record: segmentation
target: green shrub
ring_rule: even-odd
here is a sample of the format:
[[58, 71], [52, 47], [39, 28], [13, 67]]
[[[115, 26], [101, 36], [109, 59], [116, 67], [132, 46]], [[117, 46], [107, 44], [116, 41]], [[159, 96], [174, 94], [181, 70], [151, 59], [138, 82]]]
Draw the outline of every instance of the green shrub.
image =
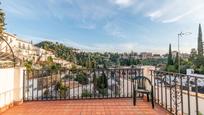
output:
[[92, 93], [87, 90], [83, 90], [82, 95], [81, 93], [82, 97], [91, 97], [92, 95]]
[[56, 84], [54, 90], [55, 88], [55, 91], [59, 92], [61, 98], [62, 97], [66, 97], [66, 93], [69, 89], [69, 87], [67, 87], [60, 82], [56, 82], [58, 83]]
[[84, 85], [88, 84], [89, 81], [85, 74], [85, 73], [80, 72], [80, 73], [76, 75], [75, 81], [77, 81], [81, 84]]
[[99, 92], [99, 93], [103, 95], [107, 95], [108, 81], [108, 79], [104, 72], [103, 72], [101, 76], [99, 76], [96, 80], [96, 88]]

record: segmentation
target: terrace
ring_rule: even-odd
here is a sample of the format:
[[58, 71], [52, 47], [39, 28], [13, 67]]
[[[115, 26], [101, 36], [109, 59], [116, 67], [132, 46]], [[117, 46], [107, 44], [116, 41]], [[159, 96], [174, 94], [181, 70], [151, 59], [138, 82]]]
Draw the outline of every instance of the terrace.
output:
[[[199, 77], [183, 75], [183, 74], [170, 73], [151, 70], [148, 68], [140, 69], [133, 68], [125, 69], [93, 69], [71, 70], [61, 70], [55, 71], [39, 70], [35, 70], [31, 72], [25, 71], [23, 73], [23, 84], [22, 93], [23, 103], [4, 112], [3, 115], [10, 115], [19, 114], [24, 115], [31, 114], [48, 114], [55, 115], [59, 114], [80, 115], [128, 115], [164, 115], [168, 114], [185, 115], [185, 114], [192, 115], [202, 115], [203, 111], [201, 108], [204, 102], [203, 87], [200, 82], [204, 80], [203, 78]], [[154, 109], [149, 101], [148, 103], [146, 96], [139, 94], [136, 95], [137, 99], [135, 107], [133, 104], [133, 99], [134, 95], [133, 91], [135, 84], [134, 78], [140, 77], [138, 76], [146, 76], [150, 80], [153, 87], [153, 100], [155, 105]], [[1, 99], [6, 100], [11, 93], [1, 94]], [[146, 81], [142, 81], [141, 83], [149, 89]]]

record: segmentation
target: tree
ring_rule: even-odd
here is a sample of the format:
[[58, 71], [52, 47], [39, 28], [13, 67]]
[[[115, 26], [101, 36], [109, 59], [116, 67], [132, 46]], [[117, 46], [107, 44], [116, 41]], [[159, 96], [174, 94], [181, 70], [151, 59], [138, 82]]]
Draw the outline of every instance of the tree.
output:
[[169, 44], [169, 48], [168, 61], [166, 67], [166, 71], [172, 72], [176, 72], [177, 69], [176, 68], [173, 61], [172, 57], [171, 44]]
[[5, 25], [5, 14], [1, 8], [0, 11], [0, 34], [2, 35], [3, 32], [5, 28], [4, 29]]
[[179, 64], [179, 60], [178, 51], [176, 54], [175, 62], [174, 63], [176, 71], [177, 69], [178, 71]]
[[103, 72], [101, 76], [98, 77], [96, 83], [97, 81], [97, 90], [98, 90], [100, 94], [105, 95], [107, 95], [108, 81], [108, 79], [104, 72]]
[[75, 81], [79, 81], [77, 82], [81, 84], [84, 85], [88, 84], [89, 80], [86, 75], [86, 73], [82, 72], [80, 72], [80, 73], [76, 75]]
[[47, 59], [47, 61], [49, 65], [53, 64], [53, 59], [50, 55]]
[[24, 66], [25, 66], [27, 71], [30, 72], [32, 71], [32, 65], [33, 65], [32, 61], [25, 60], [27, 61], [24, 62]]
[[169, 44], [169, 49], [168, 60], [167, 65], [173, 65], [172, 53], [171, 48], [171, 44]]
[[198, 52], [198, 56], [203, 56], [203, 48], [202, 35], [202, 31], [201, 24], [199, 24], [198, 35], [198, 50], [197, 48]]
[[192, 61], [197, 58], [197, 52], [195, 48], [193, 48], [192, 50], [191, 48], [190, 58], [189, 56], [189, 61]]
[[69, 90], [69, 86], [68, 88], [67, 86], [62, 84], [62, 82], [57, 82], [54, 88], [55, 91], [58, 92], [59, 92], [60, 97], [66, 97], [67, 95], [67, 91]]
[[177, 72], [175, 66], [173, 65], [168, 65], [167, 67], [167, 71], [170, 72]]

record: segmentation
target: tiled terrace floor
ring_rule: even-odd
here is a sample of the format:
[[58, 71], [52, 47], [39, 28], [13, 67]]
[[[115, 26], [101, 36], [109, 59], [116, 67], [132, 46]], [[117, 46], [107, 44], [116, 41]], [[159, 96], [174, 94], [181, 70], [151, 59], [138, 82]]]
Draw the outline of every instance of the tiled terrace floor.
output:
[[143, 100], [137, 101], [137, 106], [133, 106], [132, 104], [132, 100], [130, 99], [98, 99], [94, 100], [75, 100], [55, 101], [40, 101], [26, 102], [18, 106], [15, 106], [12, 108], [3, 113], [3, 115], [167, 115], [168, 113], [159, 107], [157, 105], [155, 109], [151, 109], [151, 104]]

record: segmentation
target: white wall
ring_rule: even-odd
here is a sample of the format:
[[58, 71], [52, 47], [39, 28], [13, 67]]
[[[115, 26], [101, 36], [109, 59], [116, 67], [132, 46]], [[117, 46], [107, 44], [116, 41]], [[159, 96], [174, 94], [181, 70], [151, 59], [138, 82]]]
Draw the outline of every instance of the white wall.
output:
[[4, 69], [0, 69], [0, 108], [2, 108], [8, 105], [12, 104], [16, 102], [22, 101], [23, 97], [22, 95], [23, 83], [23, 68], [6, 68]]

